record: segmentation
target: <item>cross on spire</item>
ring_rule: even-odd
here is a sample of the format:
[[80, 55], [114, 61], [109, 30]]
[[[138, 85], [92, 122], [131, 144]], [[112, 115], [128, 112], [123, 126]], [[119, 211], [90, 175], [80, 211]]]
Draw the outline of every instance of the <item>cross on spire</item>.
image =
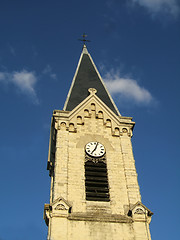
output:
[[83, 42], [84, 44], [84, 46], [86, 46], [86, 42], [90, 42], [91, 41], [86, 39], [87, 36], [84, 32], [83, 35], [81, 35], [83, 39], [78, 39], [78, 40]]

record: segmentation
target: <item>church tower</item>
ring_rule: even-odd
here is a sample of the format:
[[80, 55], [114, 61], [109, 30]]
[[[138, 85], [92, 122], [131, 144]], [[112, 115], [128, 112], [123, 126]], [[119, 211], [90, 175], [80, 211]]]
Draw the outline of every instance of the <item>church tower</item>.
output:
[[130, 117], [121, 116], [104, 83], [85, 45], [84, 45], [76, 71], [64, 106], [64, 110], [54, 110], [51, 125], [48, 162], [47, 167], [51, 179], [50, 200], [50, 204], [45, 204], [44, 211], [44, 217], [45, 221], [48, 226], [48, 240], [151, 240], [149, 225], [151, 220], [152, 212], [145, 206], [141, 202], [141, 198], [133, 154], [131, 140], [133, 128], [135, 124]]

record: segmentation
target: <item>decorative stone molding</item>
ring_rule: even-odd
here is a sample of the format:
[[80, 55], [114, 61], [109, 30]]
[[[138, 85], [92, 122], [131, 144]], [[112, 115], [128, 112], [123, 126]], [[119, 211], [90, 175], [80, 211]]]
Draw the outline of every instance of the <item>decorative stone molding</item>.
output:
[[69, 210], [69, 208], [73, 207], [67, 202], [69, 201], [67, 201], [62, 197], [60, 197], [58, 198], [52, 203], [49, 205], [53, 208], [51, 209], [62, 210]]
[[72, 206], [64, 199], [64, 198], [60, 197], [53, 202], [54, 203], [49, 204], [45, 204], [44, 207], [44, 218], [47, 225], [49, 224], [49, 219], [54, 216], [68, 217], [69, 213], [70, 214]]
[[88, 90], [90, 94], [91, 95], [95, 95], [97, 92], [98, 91], [94, 88], [89, 88]]
[[76, 132], [76, 130], [74, 126], [74, 123], [70, 123], [69, 126], [69, 132]]
[[84, 117], [85, 117], [89, 118], [90, 116], [89, 111], [90, 110], [86, 109], [84, 111]]
[[79, 127], [82, 125], [86, 124], [86, 118], [94, 118], [98, 120], [98, 119], [102, 119], [102, 123], [105, 127], [110, 128], [111, 128], [112, 136], [116, 137], [125, 136], [132, 137], [132, 130], [135, 124], [130, 117], [126, 117], [118, 116], [113, 112], [101, 101], [96, 94], [97, 90], [93, 88], [91, 88], [87, 91], [89, 91], [90, 95], [71, 111], [65, 111], [55, 110], [53, 114], [53, 117], [58, 124], [59, 122], [57, 129], [60, 130], [65, 130], [71, 132], [77, 132]]
[[97, 118], [102, 119], [103, 119], [103, 112], [101, 111], [100, 110], [96, 116]]
[[103, 157], [97, 158], [95, 158], [91, 157], [85, 153], [85, 162], [90, 161], [94, 162], [95, 163], [102, 162], [106, 163], [106, 153]]
[[104, 222], [121, 223], [131, 223], [134, 221], [129, 217], [124, 215], [116, 214], [99, 214], [77, 213], [73, 213], [68, 216], [68, 220], [81, 221], [87, 221]]
[[151, 219], [151, 217], [153, 214], [151, 211], [140, 202], [138, 202], [132, 206], [129, 210], [128, 212], [128, 216], [131, 216], [134, 221], [141, 222], [146, 222], [150, 223]]
[[106, 121], [106, 127], [107, 127], [111, 128], [112, 124], [111, 126], [111, 121], [112, 120], [108, 119]]
[[145, 214], [144, 210], [141, 208], [137, 208], [134, 213], [135, 214]]
[[81, 116], [77, 116], [77, 124], [79, 125], [83, 125], [85, 123], [82, 121], [82, 117]]
[[59, 128], [59, 129], [64, 130], [66, 130], [66, 123], [65, 122], [61, 122]]
[[120, 130], [118, 127], [115, 127], [114, 131], [112, 135], [118, 137], [121, 135]]
[[67, 207], [63, 204], [58, 204], [55, 209], [56, 210], [68, 210], [68, 208], [65, 208]]
[[127, 133], [128, 132], [127, 128], [123, 128], [122, 131], [123, 133]]
[[49, 225], [50, 211], [50, 204], [45, 204], [44, 207], [43, 219], [44, 219], [47, 226]]
[[91, 103], [91, 111], [95, 111], [96, 109], [96, 107], [94, 103]]

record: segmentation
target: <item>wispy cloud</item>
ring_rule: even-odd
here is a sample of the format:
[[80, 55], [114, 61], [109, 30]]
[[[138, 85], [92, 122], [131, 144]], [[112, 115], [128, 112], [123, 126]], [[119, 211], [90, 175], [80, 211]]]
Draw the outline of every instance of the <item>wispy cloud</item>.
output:
[[4, 81], [6, 77], [6, 73], [2, 72], [0, 72], [0, 81]]
[[14, 56], [16, 56], [16, 52], [14, 47], [13, 46], [9, 44], [9, 46], [8, 46], [11, 54]]
[[14, 86], [16, 90], [30, 98], [34, 104], [39, 104], [39, 100], [37, 96], [36, 89], [37, 82], [42, 79], [42, 75], [44, 77], [46, 74], [46, 78], [57, 79], [56, 73], [52, 72], [52, 69], [50, 65], [48, 65], [37, 75], [38, 74], [34, 71], [29, 71], [22, 69], [24, 70], [18, 71], [13, 71], [11, 72], [7, 71], [5, 67], [4, 66], [4, 70], [1, 70], [0, 73], [0, 84], [8, 85], [13, 87]]
[[180, 7], [178, 1], [179, 0], [130, 0], [134, 5], [137, 4], [146, 8], [149, 12], [149, 13], [153, 15], [153, 16], [159, 13], [163, 13], [171, 15], [176, 18], [179, 15], [180, 11]]
[[41, 72], [44, 74], [46, 74], [50, 76], [50, 78], [54, 79], [58, 79], [57, 78], [56, 74], [52, 72], [52, 67], [48, 64], [44, 70]]
[[125, 100], [133, 100], [133, 103], [144, 105], [148, 105], [154, 101], [153, 97], [149, 91], [143, 87], [139, 85], [137, 81], [133, 79], [128, 77], [123, 77], [119, 72], [115, 72], [113, 70], [108, 73], [107, 72], [103, 78], [108, 89], [112, 95], [120, 95], [118, 96]]
[[29, 96], [33, 97], [33, 98], [37, 103], [37, 98], [35, 90], [35, 85], [37, 81], [37, 78], [34, 72], [28, 72], [25, 70], [24, 70], [20, 72], [14, 72], [12, 75], [12, 81], [21, 91], [22, 92], [29, 95]]
[[39, 102], [39, 101], [36, 94], [35, 87], [36, 84], [38, 79], [35, 73], [36, 72], [29, 72], [25, 70], [21, 70], [23, 71], [5, 72], [0, 72], [0, 82], [13, 85], [12, 84], [22, 93], [26, 95], [32, 99], [33, 101], [33, 103], [38, 104]]

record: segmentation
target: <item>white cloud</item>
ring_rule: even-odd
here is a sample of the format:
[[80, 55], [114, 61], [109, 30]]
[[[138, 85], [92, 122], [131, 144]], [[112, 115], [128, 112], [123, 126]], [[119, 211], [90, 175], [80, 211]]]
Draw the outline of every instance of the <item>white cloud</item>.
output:
[[180, 11], [180, 8], [177, 0], [130, 0], [135, 4], [139, 4], [139, 5], [144, 7], [148, 9], [148, 10], [152, 15], [156, 14], [160, 12], [163, 12], [171, 15], [175, 17], [177, 17]]
[[119, 95], [122, 99], [127, 100], [134, 100], [132, 101], [138, 104], [150, 104], [153, 100], [153, 98], [150, 92], [146, 89], [138, 84], [137, 81], [131, 78], [126, 77], [122, 77], [121, 78], [120, 73], [115, 73], [114, 71], [110, 71], [112, 72], [106, 73], [104, 78], [103, 78], [108, 89], [112, 95]]
[[36, 95], [34, 87], [37, 81], [37, 77], [36, 77], [34, 72], [28, 72], [25, 70], [24, 70], [20, 72], [14, 72], [12, 75], [12, 82], [23, 92], [33, 96], [37, 96]]
[[8, 72], [9, 71], [3, 70], [5, 71], [0, 71], [0, 83], [2, 84], [6, 84], [10, 86], [12, 86], [14, 85], [17, 90], [21, 93], [29, 97], [35, 104], [39, 104], [39, 101], [36, 92], [35, 88], [38, 80], [41, 79], [42, 75], [46, 75], [52, 79], [57, 79], [57, 78], [56, 74], [52, 72], [52, 69], [50, 65], [47, 65], [45, 69], [41, 72], [37, 78], [37, 74], [33, 71], [29, 71], [25, 70]]
[[21, 70], [23, 71], [9, 72], [0, 72], [0, 81], [6, 83], [10, 84], [14, 84], [17, 89], [22, 93], [29, 96], [33, 101], [35, 104], [39, 103], [36, 93], [35, 88], [35, 86], [37, 82], [37, 78], [35, 73], [33, 72], [29, 72], [25, 70]]

